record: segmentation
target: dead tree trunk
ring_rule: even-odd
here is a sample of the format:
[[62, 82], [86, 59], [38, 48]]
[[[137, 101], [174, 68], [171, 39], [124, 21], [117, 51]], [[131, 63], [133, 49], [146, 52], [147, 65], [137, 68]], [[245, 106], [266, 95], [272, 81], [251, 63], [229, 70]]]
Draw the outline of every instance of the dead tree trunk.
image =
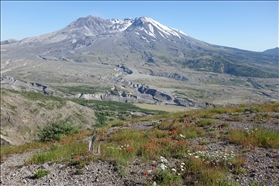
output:
[[89, 151], [93, 152], [93, 154], [100, 154], [100, 143], [97, 150], [94, 150], [94, 144], [96, 140], [97, 136], [97, 131], [95, 127], [93, 134], [92, 139], [93, 140], [89, 141]]

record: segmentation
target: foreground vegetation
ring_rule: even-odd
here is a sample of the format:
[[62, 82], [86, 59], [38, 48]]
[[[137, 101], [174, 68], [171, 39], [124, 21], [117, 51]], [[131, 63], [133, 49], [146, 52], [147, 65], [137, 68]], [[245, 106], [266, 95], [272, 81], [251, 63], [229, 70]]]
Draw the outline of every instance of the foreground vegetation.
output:
[[99, 127], [104, 126], [108, 124], [113, 122], [117, 122], [119, 120], [126, 120], [130, 118], [134, 118], [139, 116], [133, 114], [134, 112], [138, 112], [143, 114], [144, 115], [152, 115], [165, 113], [164, 111], [152, 110], [145, 109], [141, 108], [129, 103], [125, 103], [113, 101], [108, 101], [92, 100], [76, 99], [72, 99], [72, 101], [79, 104], [90, 108], [94, 110], [95, 112], [96, 120], [96, 124], [95, 126]]
[[[64, 128], [59, 130], [66, 135], [57, 138], [51, 133], [60, 127], [54, 126], [45, 128], [40, 131], [39, 136], [47, 133], [48, 139], [40, 138], [42, 142], [34, 142], [20, 146], [15, 147], [1, 146], [1, 158], [5, 158], [8, 154], [19, 153], [34, 149], [39, 149], [39, 153], [37, 153], [25, 164], [42, 164], [46, 162], [54, 162], [65, 163], [69, 166], [75, 166], [77, 169], [77, 173], [82, 173], [81, 168], [93, 161], [99, 160], [111, 162], [115, 169], [121, 175], [125, 176], [124, 168], [137, 158], [143, 163], [150, 164], [154, 161], [159, 162], [158, 166], [150, 166], [150, 170], [142, 171], [146, 179], [146, 184], [152, 184], [154, 180], [159, 185], [181, 185], [182, 183], [188, 185], [221, 185], [228, 186], [239, 185], [234, 181], [227, 177], [231, 172], [234, 175], [244, 174], [245, 172], [243, 165], [245, 161], [245, 157], [243, 153], [257, 147], [279, 149], [279, 131], [269, 129], [264, 127], [263, 123], [270, 122], [279, 125], [278, 119], [279, 105], [278, 101], [261, 104], [245, 105], [226, 107], [219, 107], [192, 111], [173, 113], [166, 113], [159, 115], [141, 118], [134, 118], [104, 126], [100, 126], [98, 129], [97, 147], [100, 142], [101, 154], [97, 155], [88, 150], [88, 142], [93, 131], [91, 130], [77, 131], [74, 129]], [[239, 151], [208, 151], [206, 146], [211, 144], [211, 139], [223, 141], [238, 147]], [[244, 127], [235, 129], [230, 128], [230, 122], [254, 122], [253, 127], [249, 128]], [[120, 104], [115, 105], [111, 103], [105, 102], [97, 106], [102, 109], [126, 109], [124, 105]], [[145, 128], [137, 129], [133, 128], [134, 123], [143, 121], [148, 121], [153, 126], [150, 128]], [[38, 177], [49, 173], [40, 171], [36, 173]], [[95, 102], [82, 102], [79, 104], [94, 105]], [[255, 186], [260, 184], [253, 183]]]

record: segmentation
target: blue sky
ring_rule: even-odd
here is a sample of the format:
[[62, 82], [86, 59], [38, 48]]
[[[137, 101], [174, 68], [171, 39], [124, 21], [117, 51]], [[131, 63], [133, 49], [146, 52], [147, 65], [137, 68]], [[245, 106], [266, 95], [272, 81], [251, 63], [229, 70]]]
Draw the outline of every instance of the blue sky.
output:
[[213, 44], [255, 51], [261, 51], [278, 46], [278, 1], [272, 1], [268, 2], [250, 1], [245, 2], [239, 1], [235, 2], [221, 1], [155, 1], [151, 2], [145, 1], [139, 1], [135, 2], [129, 1], [78, 1], [44, 1], [33, 2], [31, 1], [22, 2], [18, 1], [1, 1], [1, 40], [5, 40], [10, 38], [21, 39], [28, 37], [36, 36], [61, 29], [80, 17], [85, 17], [89, 15], [98, 16], [105, 19], [116, 18], [122, 19], [129, 17], [134, 18], [136, 17], [147, 16], [167, 26], [182, 30], [185, 33], [194, 38]]

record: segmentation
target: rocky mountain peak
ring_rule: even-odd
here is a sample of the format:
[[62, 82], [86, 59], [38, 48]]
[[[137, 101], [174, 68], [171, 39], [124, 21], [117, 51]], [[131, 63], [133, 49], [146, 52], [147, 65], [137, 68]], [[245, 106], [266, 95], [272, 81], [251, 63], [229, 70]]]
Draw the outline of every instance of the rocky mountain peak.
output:
[[107, 30], [105, 29], [111, 24], [110, 22], [99, 17], [92, 16], [88, 16], [84, 18], [80, 18], [73, 22], [64, 29], [71, 31], [72, 30], [79, 30], [87, 35], [91, 36], [96, 35]]

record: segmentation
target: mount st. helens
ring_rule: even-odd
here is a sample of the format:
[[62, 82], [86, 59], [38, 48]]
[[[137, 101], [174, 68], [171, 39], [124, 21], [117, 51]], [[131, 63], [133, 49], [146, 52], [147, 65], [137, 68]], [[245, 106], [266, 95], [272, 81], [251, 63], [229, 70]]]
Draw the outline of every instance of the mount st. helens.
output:
[[[93, 183], [97, 185], [144, 185], [148, 184], [185, 185], [216, 183], [249, 185], [254, 184], [279, 184], [278, 144], [278, 102], [270, 100], [279, 100], [278, 66], [278, 56], [275, 49], [262, 52], [254, 52], [214, 45], [192, 38], [181, 31], [163, 25], [147, 17], [105, 20], [97, 17], [88, 16], [77, 20], [60, 30], [50, 33], [17, 41], [12, 39], [1, 42], [1, 128], [0, 132], [1, 152], [0, 160], [1, 168], [0, 185], [39, 185], [55, 183], [61, 185]], [[50, 143], [28, 143], [18, 147], [10, 147], [1, 144], [16, 145], [37, 139], [39, 131], [37, 127], [53, 126], [52, 124], [63, 126], [73, 126], [85, 131]], [[187, 107], [196, 108], [235, 104], [239, 106], [210, 108], [178, 113], [165, 114], [149, 109], [158, 108], [162, 109], [179, 108], [185, 111]], [[88, 153], [88, 143], [92, 138], [92, 128], [99, 126], [97, 140], [102, 154]], [[131, 102], [148, 109], [143, 109], [131, 104], [122, 102]], [[244, 104], [242, 103], [268, 102], [261, 104]], [[145, 115], [149, 116], [144, 118], [133, 118]], [[168, 160], [163, 163], [161, 155]], [[45, 177], [38, 179], [33, 179], [40, 175]], [[167, 167], [162, 173], [162, 165]], [[98, 100], [112, 100], [120, 102], [104, 101]]]
[[[167, 104], [197, 107], [208, 105], [206, 102], [217, 104], [224, 103], [256, 102], [274, 99], [278, 99], [278, 84], [275, 83], [278, 76], [278, 55], [271, 53], [252, 52], [233, 48], [214, 45], [192, 38], [180, 30], [168, 27], [148, 17], [144, 17], [121, 19], [104, 19], [97, 17], [89, 16], [84, 18], [80, 18], [60, 30], [35, 37], [26, 38], [20, 41], [12, 40], [1, 42], [1, 61], [2, 87], [20, 90], [30, 90], [30, 84], [40, 85], [44, 88], [41, 92], [65, 96], [93, 99], [112, 100], [126, 102], [138, 102]], [[68, 87], [79, 87], [79, 89], [72, 90]]]

